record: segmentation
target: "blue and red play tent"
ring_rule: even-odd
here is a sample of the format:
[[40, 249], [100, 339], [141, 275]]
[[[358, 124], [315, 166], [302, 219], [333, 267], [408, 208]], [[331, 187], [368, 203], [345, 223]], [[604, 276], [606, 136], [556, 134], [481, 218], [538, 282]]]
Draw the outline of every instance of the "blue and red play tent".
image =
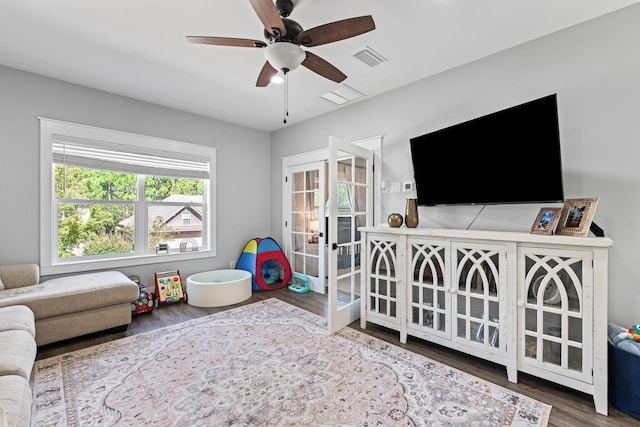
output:
[[236, 268], [248, 271], [252, 273], [252, 290], [272, 290], [279, 289], [288, 285], [291, 278], [291, 267], [284, 253], [276, 241], [269, 237], [264, 238], [255, 238], [250, 240], [245, 246], [236, 264]]

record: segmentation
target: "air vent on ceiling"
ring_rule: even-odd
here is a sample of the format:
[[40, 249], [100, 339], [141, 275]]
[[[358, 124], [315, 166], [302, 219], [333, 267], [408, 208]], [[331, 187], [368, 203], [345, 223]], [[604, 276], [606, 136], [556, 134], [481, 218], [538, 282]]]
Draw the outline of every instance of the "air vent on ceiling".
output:
[[371, 67], [375, 67], [383, 62], [389, 61], [388, 60], [370, 47], [366, 46], [364, 50], [358, 52], [353, 56], [355, 57]]
[[323, 98], [336, 104], [340, 105], [345, 103], [359, 98], [365, 96], [364, 94], [346, 85], [341, 85], [340, 87], [321, 96]]

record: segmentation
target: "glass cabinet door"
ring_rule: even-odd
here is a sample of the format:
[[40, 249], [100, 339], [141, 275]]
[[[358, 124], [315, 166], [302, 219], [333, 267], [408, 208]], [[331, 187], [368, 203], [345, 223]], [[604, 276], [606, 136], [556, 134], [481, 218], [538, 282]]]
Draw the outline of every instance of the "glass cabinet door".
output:
[[529, 248], [521, 248], [520, 260], [525, 265], [520, 269], [521, 291], [519, 309], [519, 335], [522, 339], [520, 351], [521, 364], [538, 367], [551, 371], [556, 370], [564, 375], [583, 380], [591, 377], [591, 336], [589, 332], [591, 327], [591, 276], [585, 273], [585, 268], [592, 264], [592, 252], [587, 252]]
[[502, 343], [500, 327], [505, 317], [504, 301], [506, 289], [506, 250], [504, 246], [487, 244], [477, 245], [465, 243], [452, 242], [452, 251], [455, 271], [452, 292], [452, 312], [454, 317], [453, 334], [453, 339], [465, 345], [481, 346], [490, 353], [506, 354], [506, 346]]
[[404, 267], [398, 265], [398, 255], [399, 245], [398, 241], [391, 237], [386, 237], [382, 239], [372, 236], [368, 236], [367, 243], [369, 257], [368, 261], [367, 306], [367, 315], [373, 317], [383, 318], [394, 323], [399, 323], [399, 309], [398, 305], [399, 291], [399, 269]]
[[423, 239], [414, 239], [410, 238], [408, 242], [410, 261], [407, 280], [409, 284], [409, 293], [407, 297], [408, 329], [419, 333], [424, 332], [450, 338], [450, 323], [448, 314], [450, 307], [450, 299], [449, 295], [451, 284], [449, 273], [449, 242]]

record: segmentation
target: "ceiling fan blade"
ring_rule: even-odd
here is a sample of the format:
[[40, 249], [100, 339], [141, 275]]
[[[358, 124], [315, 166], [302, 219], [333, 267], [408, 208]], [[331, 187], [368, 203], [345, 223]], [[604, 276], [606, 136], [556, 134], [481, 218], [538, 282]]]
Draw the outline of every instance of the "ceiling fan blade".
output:
[[306, 54], [306, 58], [301, 64], [301, 65], [318, 74], [337, 83], [340, 83], [348, 77], [334, 66], [325, 60], [318, 56], [312, 53], [307, 51]]
[[268, 61], [266, 61], [259, 75], [256, 83], [256, 87], [265, 87], [269, 85], [273, 77], [277, 74], [277, 70], [272, 67]]
[[199, 44], [216, 45], [223, 46], [244, 47], [263, 48], [267, 46], [267, 43], [263, 41], [247, 39], [237, 38], [218, 37], [204, 36], [186, 36], [186, 38], [189, 42]]
[[278, 10], [272, 0], [250, 0], [251, 5], [262, 23], [269, 33], [278, 36], [282, 36], [286, 35], [286, 29]]
[[342, 40], [366, 33], [375, 29], [375, 23], [371, 15], [367, 15], [333, 22], [315, 27], [301, 32], [298, 36], [298, 40], [300, 44], [307, 47], [311, 47]]

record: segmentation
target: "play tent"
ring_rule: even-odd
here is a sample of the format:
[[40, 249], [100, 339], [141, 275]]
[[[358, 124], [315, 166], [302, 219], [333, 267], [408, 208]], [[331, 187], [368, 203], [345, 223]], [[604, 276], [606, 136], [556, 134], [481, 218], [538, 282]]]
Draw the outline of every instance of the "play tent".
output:
[[252, 290], [274, 290], [287, 286], [291, 277], [291, 267], [284, 253], [278, 244], [270, 237], [264, 238], [255, 238], [247, 242], [236, 264], [236, 268], [248, 271], [252, 274]]

